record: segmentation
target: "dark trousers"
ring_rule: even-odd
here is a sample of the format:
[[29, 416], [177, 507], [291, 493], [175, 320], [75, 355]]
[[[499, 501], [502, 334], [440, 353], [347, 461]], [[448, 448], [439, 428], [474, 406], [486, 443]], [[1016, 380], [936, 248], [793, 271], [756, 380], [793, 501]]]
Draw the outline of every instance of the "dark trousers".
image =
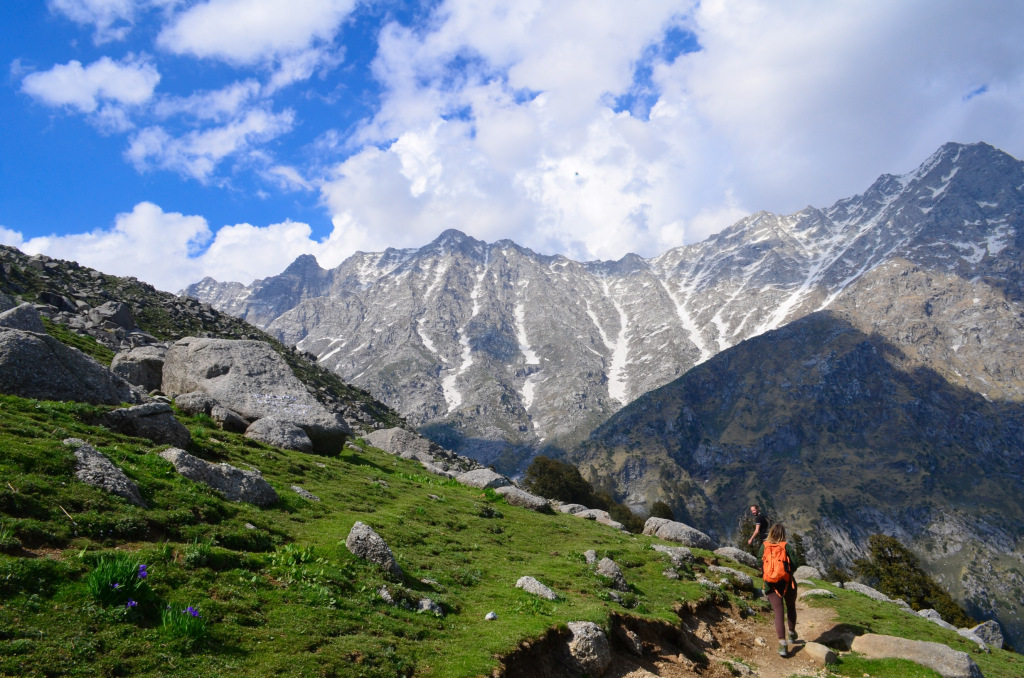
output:
[[776, 585], [768, 584], [767, 597], [773, 608], [776, 634], [778, 639], [782, 640], [786, 637], [783, 612], [784, 602], [789, 629], [795, 631], [797, 614], [796, 609], [797, 590], [795, 582], [791, 582], [784, 584]]

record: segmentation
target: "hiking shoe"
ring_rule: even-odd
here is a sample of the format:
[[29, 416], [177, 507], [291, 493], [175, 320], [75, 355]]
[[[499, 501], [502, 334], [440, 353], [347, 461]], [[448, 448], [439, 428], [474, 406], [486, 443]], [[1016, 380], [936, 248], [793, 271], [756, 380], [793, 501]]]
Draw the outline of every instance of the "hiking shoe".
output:
[[780, 640], [779, 642], [778, 653], [780, 657], [786, 657], [788, 654], [788, 646], [786, 640]]
[[788, 640], [791, 642], [795, 642], [798, 640], [798, 636], [795, 630], [791, 630], [788, 634]]

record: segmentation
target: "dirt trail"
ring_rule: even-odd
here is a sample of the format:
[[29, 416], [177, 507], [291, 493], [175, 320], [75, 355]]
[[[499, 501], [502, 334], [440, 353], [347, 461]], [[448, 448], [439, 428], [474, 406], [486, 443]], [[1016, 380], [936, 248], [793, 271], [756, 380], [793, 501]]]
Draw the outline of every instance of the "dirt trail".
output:
[[[690, 630], [705, 647], [704, 652], [709, 661], [707, 666], [699, 666], [688, 660], [678, 647], [664, 641], [647, 647], [653, 651], [641, 658], [617, 652], [608, 671], [602, 675], [606, 678], [693, 678], [731, 678], [736, 675], [747, 675], [760, 678], [788, 678], [792, 676], [818, 676], [823, 674], [822, 667], [812, 662], [802, 651], [804, 641], [815, 639], [835, 626], [836, 612], [830, 608], [810, 607], [798, 600], [797, 632], [800, 639], [787, 658], [778, 657], [772, 614], [763, 612], [745, 619], [723, 614], [708, 620], [693, 618]], [[733, 672], [726, 661], [733, 663]]]

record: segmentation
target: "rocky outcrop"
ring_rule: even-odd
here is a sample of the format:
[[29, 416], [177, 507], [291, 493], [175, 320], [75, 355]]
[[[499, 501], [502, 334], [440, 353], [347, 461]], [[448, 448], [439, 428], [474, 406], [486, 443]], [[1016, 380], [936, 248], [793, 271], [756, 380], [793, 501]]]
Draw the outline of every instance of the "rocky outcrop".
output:
[[1004, 647], [1004, 637], [999, 623], [993, 620], [988, 620], [970, 629], [970, 631], [988, 645], [1000, 649]]
[[891, 658], [906, 659], [930, 668], [944, 678], [983, 678], [980, 669], [967, 653], [954, 650], [943, 644], [875, 634], [866, 634], [854, 638], [851, 649], [870, 659]]
[[238, 413], [224, 406], [210, 395], [199, 391], [178, 395], [174, 400], [175, 405], [184, 412], [191, 415], [202, 414], [209, 416], [224, 430], [243, 434], [251, 424]]
[[191, 432], [176, 419], [171, 406], [160, 402], [155, 402], [129, 408], [117, 409], [105, 414], [103, 420], [106, 426], [110, 429], [126, 435], [144, 438], [158, 444], [167, 444], [177, 447], [186, 447], [191, 441]]
[[154, 344], [147, 346], [141, 346], [117, 353], [112, 360], [110, 370], [130, 383], [139, 386], [149, 393], [162, 388], [162, 371], [167, 349], [165, 345]]
[[128, 383], [76, 349], [68, 347], [56, 339], [47, 335], [11, 329], [0, 329], [0, 390], [7, 394], [43, 400], [77, 401], [101, 404], [139, 403], [143, 399]]
[[760, 562], [756, 557], [740, 549], [733, 547], [722, 547], [714, 551], [715, 554], [732, 560], [739, 563], [760, 571]]
[[161, 457], [172, 463], [178, 473], [189, 479], [206, 485], [217, 491], [229, 501], [243, 502], [265, 507], [277, 502], [279, 497], [276, 492], [258, 471], [246, 471], [225, 463], [214, 464], [198, 458], [178, 448], [169, 448], [160, 453]]
[[709, 536], [698, 530], [683, 523], [661, 518], [651, 517], [645, 523], [643, 534], [654, 536], [660, 539], [677, 542], [689, 547], [713, 550], [715, 546], [714, 542]]
[[546, 499], [530, 493], [511, 485], [507, 485], [494, 489], [498, 494], [503, 496], [509, 505], [525, 508], [534, 511], [545, 513], [551, 513], [550, 502]]
[[368, 444], [400, 457], [419, 461], [429, 471], [450, 477], [476, 469], [482, 468], [478, 462], [455, 454], [431, 441], [405, 429], [394, 427], [370, 432], [362, 437]]
[[523, 576], [516, 582], [515, 587], [523, 590], [526, 592], [551, 601], [557, 600], [558, 596], [548, 587], [543, 584], [533, 577], [529, 576]]
[[0, 327], [12, 329], [16, 329], [34, 333], [45, 334], [46, 330], [39, 313], [32, 304], [24, 303], [16, 307], [6, 311], [0, 312]]
[[250, 425], [245, 432], [245, 437], [276, 447], [310, 453], [315, 449], [309, 437], [303, 429], [287, 420], [281, 420], [274, 416], [269, 416], [257, 420]]
[[162, 390], [171, 396], [198, 391], [208, 394], [228, 408], [249, 419], [258, 419], [272, 415], [301, 427], [307, 434], [317, 450], [327, 452], [339, 450], [352, 431], [341, 415], [328, 411], [295, 376], [285, 361], [266, 343], [255, 341], [238, 341], [189, 337], [174, 343], [169, 349], [164, 363]]
[[377, 565], [394, 579], [400, 581], [404, 575], [387, 543], [370, 527], [358, 520], [350, 530], [345, 543], [348, 550], [354, 555]]
[[568, 663], [582, 675], [588, 675], [594, 678], [601, 676], [607, 669], [611, 662], [611, 650], [607, 636], [600, 627], [592, 622], [568, 622], [568, 626], [571, 636], [567, 644]]
[[479, 489], [496, 488], [511, 485], [508, 478], [489, 469], [481, 468], [458, 475], [455, 479], [461, 484]]
[[83, 482], [123, 498], [131, 503], [144, 508], [148, 508], [142, 497], [136, 484], [131, 480], [103, 454], [82, 440], [74, 438], [68, 438], [63, 441], [64, 445], [75, 448], [74, 453], [76, 459], [75, 468], [76, 477]]

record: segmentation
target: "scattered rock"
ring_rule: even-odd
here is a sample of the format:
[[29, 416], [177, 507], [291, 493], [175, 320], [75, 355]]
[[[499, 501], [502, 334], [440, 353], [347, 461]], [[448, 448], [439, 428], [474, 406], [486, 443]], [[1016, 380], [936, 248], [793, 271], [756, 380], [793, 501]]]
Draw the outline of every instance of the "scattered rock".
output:
[[456, 476], [456, 480], [461, 484], [479, 489], [496, 488], [510, 485], [510, 481], [504, 476], [486, 468], [482, 468], [469, 471]]
[[958, 631], [957, 627], [943, 620], [940, 613], [933, 609], [923, 609], [916, 612], [917, 615], [929, 620], [938, 625], [949, 630]]
[[662, 574], [667, 578], [674, 580], [680, 580], [681, 576], [675, 569], [671, 568], [666, 568], [668, 569], [663, 570]]
[[611, 662], [611, 650], [607, 637], [601, 628], [592, 622], [569, 622], [567, 626], [571, 634], [567, 649], [570, 665], [574, 666], [580, 673], [596, 678], [604, 673]]
[[85, 483], [121, 497], [133, 504], [144, 508], [148, 508], [143, 500], [136, 484], [131, 480], [103, 454], [82, 440], [74, 437], [63, 440], [64, 444], [75, 448], [74, 452], [76, 459], [75, 469], [77, 478]]
[[507, 503], [513, 506], [520, 507], [539, 512], [546, 513], [551, 513], [550, 503], [547, 499], [537, 496], [511, 485], [496, 488], [496, 492], [504, 497]]
[[957, 629], [957, 633], [961, 636], [977, 644], [980, 651], [988, 653], [990, 650], [987, 645], [982, 639], [969, 629], [965, 628]]
[[400, 457], [419, 461], [430, 472], [451, 477], [481, 467], [479, 463], [443, 448], [431, 441], [405, 429], [396, 427], [376, 430], [362, 437], [368, 444]]
[[808, 642], [803, 645], [803, 651], [807, 656], [817, 664], [822, 666], [832, 664], [836, 664], [838, 660], [837, 656], [833, 650], [826, 646], [816, 642]]
[[280, 448], [309, 453], [313, 452], [313, 444], [309, 437], [304, 430], [292, 422], [278, 419], [275, 415], [255, 420], [245, 431], [245, 437]]
[[637, 656], [643, 656], [644, 653], [643, 644], [638, 635], [623, 625], [618, 625], [615, 630], [615, 635], [624, 647], [631, 653]]
[[279, 500], [276, 492], [258, 471], [246, 471], [224, 463], [214, 465], [177, 448], [169, 448], [160, 453], [161, 457], [171, 462], [180, 474], [191, 480], [205, 484], [222, 494], [227, 500], [250, 503], [262, 507], [268, 506]]
[[985, 642], [989, 646], [995, 647], [1002, 650], [1004, 644], [1004, 638], [999, 623], [993, 620], [988, 620], [970, 629], [968, 629]]
[[618, 566], [612, 559], [605, 557], [597, 564], [596, 573], [601, 576], [612, 580], [612, 585], [617, 589], [623, 591], [629, 591], [629, 586], [621, 570]]
[[822, 580], [822, 574], [815, 568], [807, 565], [799, 566], [794, 573], [794, 579], [811, 579]]
[[559, 506], [558, 510], [563, 513], [574, 515], [583, 511], [589, 510], [587, 509], [589, 508], [580, 504], [563, 504]]
[[301, 487], [296, 485], [292, 485], [291, 489], [304, 499], [315, 502], [321, 502], [320, 498], [308, 491]]
[[162, 390], [170, 396], [200, 391], [213, 397], [222, 405], [246, 418], [254, 420], [270, 416], [289, 421], [304, 429], [318, 451], [331, 452], [340, 449], [352, 431], [341, 415], [327, 410], [307, 389], [270, 345], [259, 341], [214, 339], [187, 337], [174, 343], [168, 350], [164, 364]]
[[170, 404], [154, 402], [143, 405], [113, 410], [104, 415], [104, 423], [110, 429], [126, 435], [144, 438], [158, 444], [167, 444], [177, 447], [186, 447], [192, 440], [190, 431], [176, 419]]
[[[109, 301], [96, 308], [90, 310], [88, 313], [89, 320], [96, 325], [102, 325], [105, 323], [109, 323], [126, 331], [130, 331], [136, 329], [136, 325], [130, 307], [126, 304], [116, 301]], [[72, 311], [78, 310], [75, 306]]]
[[669, 556], [670, 560], [675, 567], [682, 567], [684, 563], [692, 562], [694, 558], [689, 548], [683, 547], [672, 547], [659, 544], [654, 544], [650, 547], [656, 551], [663, 553]]
[[553, 601], [559, 598], [551, 589], [544, 585], [536, 579], [530, 576], [523, 576], [516, 582], [515, 587], [537, 596]]
[[642, 534], [654, 536], [660, 539], [677, 542], [692, 548], [699, 548], [711, 550], [715, 548], [715, 544], [709, 536], [698, 530], [682, 523], [662, 518], [656, 518], [652, 517], [647, 520]]
[[760, 564], [757, 558], [750, 554], [736, 547], [722, 547], [714, 551], [715, 554], [732, 560], [739, 563], [758, 570], [760, 569]]
[[358, 557], [378, 565], [395, 580], [403, 579], [403, 573], [387, 543], [371, 528], [360, 521], [356, 521], [346, 539], [346, 546], [350, 552]]
[[175, 405], [184, 412], [191, 415], [204, 414], [211, 417], [222, 429], [233, 432], [244, 433], [248, 428], [250, 423], [238, 413], [226, 407], [213, 397], [203, 392], [191, 392], [176, 396], [174, 400]]
[[599, 523], [621, 530], [625, 529], [623, 524], [611, 518], [610, 514], [606, 511], [598, 509], [587, 509], [571, 514], [577, 517], [594, 520]]
[[979, 668], [967, 653], [954, 650], [940, 643], [911, 640], [897, 637], [875, 634], [865, 634], [854, 638], [851, 649], [864, 655], [869, 659], [890, 658], [900, 658], [910, 660], [934, 670], [945, 678], [983, 678]]
[[868, 586], [855, 582], [846, 582], [843, 587], [847, 590], [856, 591], [873, 599], [885, 602], [893, 602], [893, 600], [884, 594]]
[[597, 562], [597, 555], [595, 550], [589, 550], [584, 553], [585, 560], [588, 565]]
[[498, 619], [498, 617], [494, 611], [490, 611], [485, 615], [484, 619], [488, 621], [493, 621]]
[[799, 598], [812, 597], [817, 597], [834, 599], [837, 596], [832, 592], [825, 589], [810, 589], [799, 593]]
[[419, 600], [418, 603], [417, 611], [421, 613], [430, 613], [437, 617], [443, 617], [444, 615], [443, 609], [434, 601], [425, 597]]
[[43, 400], [74, 401], [113, 405], [124, 403], [140, 404], [142, 397], [128, 383], [76, 349], [68, 347], [51, 336], [11, 329], [0, 329], [0, 390], [6, 394]]
[[14, 329], [42, 334], [46, 334], [46, 330], [39, 313], [33, 305], [29, 303], [24, 303], [16, 307], [0, 312], [0, 327]]
[[720, 566], [709, 566], [707, 571], [722, 575], [725, 578], [732, 578], [743, 590], [749, 590], [753, 589], [753, 579], [748, 575], [732, 568]]
[[141, 387], [148, 392], [161, 389], [163, 366], [167, 350], [166, 346], [158, 345], [148, 345], [134, 348], [118, 353], [114, 356], [110, 367], [111, 371], [130, 383]]

